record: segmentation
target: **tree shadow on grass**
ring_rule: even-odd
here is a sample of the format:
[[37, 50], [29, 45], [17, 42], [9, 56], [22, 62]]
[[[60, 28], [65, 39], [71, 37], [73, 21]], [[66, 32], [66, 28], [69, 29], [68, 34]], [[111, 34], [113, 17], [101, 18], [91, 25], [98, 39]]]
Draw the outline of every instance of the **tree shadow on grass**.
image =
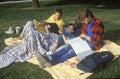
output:
[[41, 3], [41, 6], [45, 7], [54, 6], [58, 5], [57, 6], [65, 5], [74, 4], [80, 4], [78, 5], [83, 4], [90, 4], [88, 5], [93, 6], [97, 8], [104, 9], [120, 9], [120, 4], [119, 6], [120, 2], [119, 0], [115, 1], [114, 0], [106, 1], [102, 0], [104, 1], [96, 1], [98, 0], [94, 1], [90, 1], [78, 0], [58, 0], [60, 1], [49, 2], [49, 0], [47, 4], [45, 1], [41, 1], [40, 5]]
[[67, 0], [63, 1], [65, 0], [61, 1], [60, 0], [58, 1], [40, 1], [40, 6], [43, 7], [55, 6], [59, 6], [72, 4], [86, 4], [84, 3], [83, 3], [80, 1], [77, 2], [77, 0], [73, 0], [69, 1], [71, 0], [67, 1], [69, 0], [65, 1]]
[[105, 32], [105, 39], [110, 40], [116, 42], [119, 40], [120, 40], [120, 29], [117, 30]]

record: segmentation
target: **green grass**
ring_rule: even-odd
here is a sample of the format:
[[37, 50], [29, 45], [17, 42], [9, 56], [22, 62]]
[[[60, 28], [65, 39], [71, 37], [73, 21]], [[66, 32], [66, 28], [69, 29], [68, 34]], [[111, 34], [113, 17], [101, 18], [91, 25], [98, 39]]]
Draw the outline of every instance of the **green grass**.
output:
[[[3, 51], [1, 50], [5, 47], [4, 40], [5, 39], [12, 36], [13, 37], [15, 37], [19, 35], [14, 34], [12, 35], [8, 35], [4, 33], [8, 28], [10, 26], [14, 26], [12, 27], [19, 26], [24, 26], [25, 24], [28, 20], [32, 20], [33, 18], [37, 18], [41, 21], [47, 18], [53, 13], [55, 8], [59, 8], [63, 9], [64, 15], [63, 13], [63, 17], [66, 23], [69, 21], [77, 18], [77, 14], [80, 9], [83, 8], [90, 8], [97, 17], [103, 20], [105, 27], [105, 39], [108, 39], [113, 41], [117, 43], [118, 44], [120, 44], [120, 9], [118, 8], [112, 8], [106, 7], [100, 8], [86, 4], [62, 4], [55, 1], [54, 2], [50, 1], [41, 1], [40, 4], [41, 4], [41, 8], [37, 9], [22, 9], [28, 7], [29, 7], [33, 4], [31, 2], [23, 3], [12, 4], [8, 4], [0, 5], [0, 43], [0, 50]], [[5, 68], [0, 69], [0, 79], [52, 79], [52, 77], [48, 73], [41, 69], [37, 66], [29, 63], [27, 62], [23, 62], [25, 63], [15, 63]], [[120, 59], [118, 59], [118, 60], [109, 65], [107, 68], [91, 76], [90, 78], [116, 78], [120, 77], [119, 75], [120, 71]], [[75, 20], [80, 24], [81, 24], [79, 20]]]
[[0, 75], [1, 73], [0, 78], [1, 79], [53, 79], [51, 75], [49, 74], [47, 74], [49, 73], [45, 71], [39, 68], [39, 67], [29, 63], [25, 62], [26, 63], [15, 63], [12, 65], [5, 68], [0, 69]]

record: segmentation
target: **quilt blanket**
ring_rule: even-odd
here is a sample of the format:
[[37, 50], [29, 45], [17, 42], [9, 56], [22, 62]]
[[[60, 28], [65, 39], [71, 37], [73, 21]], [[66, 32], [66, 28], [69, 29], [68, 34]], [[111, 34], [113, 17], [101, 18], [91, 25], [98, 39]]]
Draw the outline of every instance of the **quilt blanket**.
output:
[[[74, 58], [69, 59], [66, 61], [57, 65], [50, 67], [44, 68], [44, 70], [49, 72], [53, 77], [55, 79], [85, 79], [92, 75], [94, 73], [83, 73], [85, 72], [79, 69], [77, 69], [76, 65], [80, 60], [76, 58], [78, 57], [72, 57]], [[105, 40], [105, 44], [104, 47], [97, 51], [100, 51], [98, 52], [105, 51], [110, 51], [114, 54], [115, 58], [114, 57], [113, 61], [117, 58], [118, 58], [120, 54], [119, 50], [120, 52], [120, 46], [113, 42], [108, 40]], [[39, 65], [40, 63], [35, 56], [34, 58], [32, 58], [28, 60], [27, 61], [36, 65]]]

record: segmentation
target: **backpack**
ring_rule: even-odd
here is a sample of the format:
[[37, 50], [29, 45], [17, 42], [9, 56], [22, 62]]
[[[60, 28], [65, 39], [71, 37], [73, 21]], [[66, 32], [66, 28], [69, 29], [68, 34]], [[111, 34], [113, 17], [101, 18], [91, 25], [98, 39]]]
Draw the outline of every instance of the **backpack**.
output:
[[111, 62], [114, 57], [114, 56], [111, 52], [107, 51], [102, 51], [104, 52], [97, 52], [92, 54], [88, 56], [84, 59], [80, 61], [77, 65], [77, 68], [82, 70], [86, 72], [97, 72], [103, 69], [107, 66], [107, 64]]

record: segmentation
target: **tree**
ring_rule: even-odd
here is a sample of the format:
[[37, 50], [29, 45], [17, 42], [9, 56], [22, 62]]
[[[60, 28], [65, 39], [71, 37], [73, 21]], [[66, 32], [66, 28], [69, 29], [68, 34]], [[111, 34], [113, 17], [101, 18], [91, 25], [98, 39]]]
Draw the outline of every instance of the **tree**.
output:
[[32, 0], [33, 4], [33, 7], [36, 8], [40, 7], [39, 2], [38, 0]]

